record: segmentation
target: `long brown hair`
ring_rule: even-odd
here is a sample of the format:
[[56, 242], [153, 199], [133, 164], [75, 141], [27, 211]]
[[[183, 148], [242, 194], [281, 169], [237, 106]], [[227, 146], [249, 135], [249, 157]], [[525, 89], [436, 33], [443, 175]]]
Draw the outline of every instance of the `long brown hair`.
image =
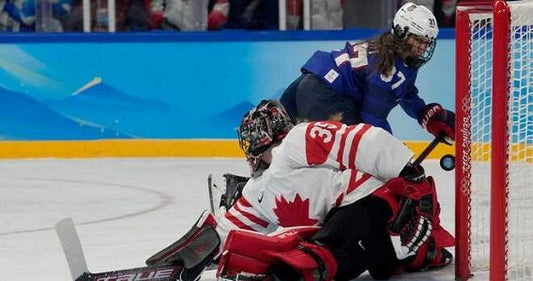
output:
[[374, 70], [381, 74], [386, 75], [390, 75], [392, 71], [393, 67], [395, 63], [395, 56], [397, 55], [403, 58], [407, 57], [410, 53], [410, 51], [407, 47], [404, 40], [390, 32], [385, 32], [373, 39], [369, 40], [369, 46], [368, 48], [369, 52], [373, 52], [377, 53], [377, 61], [374, 66]]

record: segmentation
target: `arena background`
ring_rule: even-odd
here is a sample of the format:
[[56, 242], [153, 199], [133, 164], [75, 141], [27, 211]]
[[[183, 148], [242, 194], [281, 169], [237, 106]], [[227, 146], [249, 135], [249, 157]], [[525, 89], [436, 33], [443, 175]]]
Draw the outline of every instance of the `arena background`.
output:
[[[80, 34], [3, 34], [0, 47], [0, 158], [57, 157], [173, 156], [184, 157], [243, 157], [237, 145], [235, 129], [243, 113], [263, 98], [279, 98], [284, 89], [300, 74], [299, 69], [316, 50], [330, 50], [342, 48], [346, 42], [365, 39], [378, 34], [382, 31], [357, 29], [337, 31], [256, 31], [241, 31], [170, 33], [166, 32], [114, 34], [102, 33]], [[432, 60], [420, 70], [417, 84], [421, 96], [428, 102], [437, 102], [450, 109], [454, 109], [455, 40], [453, 30], [445, 29], [440, 32], [437, 47]], [[391, 114], [390, 119], [394, 134], [419, 153], [432, 138], [398, 107]], [[433, 155], [453, 152], [452, 147], [440, 145]]]

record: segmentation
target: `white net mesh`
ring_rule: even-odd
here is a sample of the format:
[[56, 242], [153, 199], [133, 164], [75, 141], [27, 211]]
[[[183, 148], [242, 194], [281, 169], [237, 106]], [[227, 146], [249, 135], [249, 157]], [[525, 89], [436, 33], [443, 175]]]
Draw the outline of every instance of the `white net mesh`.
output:
[[488, 269], [489, 259], [490, 201], [490, 165], [489, 161], [491, 152], [490, 140], [491, 134], [491, 107], [492, 85], [492, 14], [472, 14], [471, 19], [471, 94], [470, 98], [471, 130], [471, 149], [470, 153], [471, 165], [471, 192], [470, 196], [471, 216], [470, 224], [471, 246], [471, 266], [473, 271], [484, 270]]
[[490, 161], [500, 161], [504, 164], [504, 159], [491, 159], [491, 146], [490, 141], [492, 137], [508, 137], [509, 144], [508, 211], [507, 276], [509, 280], [533, 280], [533, 110], [533, 1], [508, 2], [511, 9], [511, 56], [510, 69], [509, 126], [508, 136], [491, 136], [491, 123], [492, 108], [491, 104], [492, 88], [492, 15], [476, 13], [470, 16], [471, 28], [471, 82], [470, 86], [471, 140], [470, 154], [471, 164], [470, 228], [471, 242], [471, 268], [473, 272], [489, 269], [490, 197]]
[[512, 82], [510, 81], [511, 91], [509, 105], [509, 142], [510, 146], [509, 153], [509, 166], [508, 241], [508, 280], [533, 280], [533, 157], [533, 42], [533, 1], [522, 1], [510, 5], [511, 11], [511, 61], [510, 70]]

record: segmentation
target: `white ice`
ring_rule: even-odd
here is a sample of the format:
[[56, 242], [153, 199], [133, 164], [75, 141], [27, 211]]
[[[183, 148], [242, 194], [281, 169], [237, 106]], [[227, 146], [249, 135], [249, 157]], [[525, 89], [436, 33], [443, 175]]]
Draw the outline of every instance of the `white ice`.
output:
[[[247, 176], [248, 168], [243, 159], [134, 158], [104, 158], [100, 159], [46, 159], [0, 160], [0, 281], [27, 280], [53, 281], [72, 280], [59, 242], [53, 228], [55, 223], [64, 217], [72, 217], [76, 225], [85, 253], [89, 269], [94, 272], [105, 271], [143, 266], [146, 258], [182, 236], [194, 222], [203, 209], [208, 209], [207, 178], [209, 173], [221, 176], [225, 171]], [[425, 160], [426, 173], [435, 177], [442, 208], [442, 225], [453, 233], [454, 229], [454, 173], [441, 170], [437, 160]], [[392, 280], [454, 280], [453, 264], [441, 270], [393, 277]], [[214, 272], [208, 270], [201, 280], [215, 280]], [[356, 280], [372, 280], [367, 276], [362, 276]]]

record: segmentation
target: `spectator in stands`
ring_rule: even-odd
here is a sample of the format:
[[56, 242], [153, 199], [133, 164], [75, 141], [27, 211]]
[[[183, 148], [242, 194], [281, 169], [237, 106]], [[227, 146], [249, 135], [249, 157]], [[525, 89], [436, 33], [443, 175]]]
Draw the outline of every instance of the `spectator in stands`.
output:
[[[42, 31], [49, 32], [62, 32], [66, 30], [66, 26], [69, 18], [72, 6], [72, 0], [56, 0], [52, 5], [52, 14], [51, 25]], [[39, 13], [39, 11], [36, 12]]]
[[435, 15], [436, 15], [439, 26], [444, 27], [454, 27], [455, 25], [455, 13], [458, 0], [436, 0], [435, 7]]
[[26, 32], [31, 32], [35, 31], [35, 3], [31, 1], [0, 0], [0, 30], [3, 31]]
[[419, 97], [415, 82], [419, 68], [431, 59], [436, 43], [438, 29], [435, 17], [427, 8], [408, 2], [394, 15], [394, 30], [385, 32], [375, 39], [352, 44], [348, 42], [344, 49], [330, 52], [318, 51], [302, 66], [302, 75], [287, 87], [280, 100], [295, 123], [301, 120], [337, 120], [347, 124], [368, 123], [393, 132], [387, 119], [391, 110], [398, 105], [411, 117], [417, 120], [427, 131], [436, 136], [446, 136], [448, 144], [454, 139], [455, 129], [455, 114], [436, 103], [427, 104]]
[[203, 31], [207, 29], [207, 17], [209, 0], [197, 0], [193, 1], [187, 0], [151, 0], [151, 7], [150, 28], [155, 29], [180, 30], [185, 31]]
[[318, 29], [343, 29], [343, 4], [344, 0], [311, 0], [311, 29], [317, 30]]
[[351, 0], [347, 1], [344, 1], [343, 8], [343, 20], [344, 28], [389, 28], [392, 23], [391, 21], [397, 8], [397, 1], [383, 0], [376, 0], [372, 1], [364, 0]]
[[[376, 0], [372, 1], [362, 0], [352, 0], [343, 2], [343, 18], [344, 28], [389, 28], [392, 24], [391, 20], [397, 8], [410, 1], [406, 0], [395, 1], [385, 0]], [[423, 5], [435, 14], [439, 27], [453, 27], [455, 23], [455, 10], [458, 0], [413, 0], [412, 3]]]
[[457, 0], [403, 0], [398, 4], [402, 5], [408, 2], [412, 2], [419, 5], [423, 5], [434, 13], [437, 19], [438, 25], [441, 27], [450, 27], [454, 26], [455, 16], [455, 11]]
[[[150, 0], [116, 0], [115, 4], [116, 14], [115, 13], [116, 31], [145, 31], [149, 29], [148, 24]], [[107, 2], [100, 5], [91, 0], [91, 31], [100, 31], [104, 32], [108, 30], [107, 13]], [[83, 31], [83, 9], [82, 0], [70, 0], [72, 3], [72, 9], [68, 18], [63, 23], [65, 31]]]
[[62, 24], [64, 31], [68, 32], [73, 31], [83, 31], [83, 17], [82, 0], [72, 0], [70, 12], [68, 17], [62, 21]]
[[209, 5], [210, 9], [209, 16], [209, 30], [228, 29], [248, 29], [261, 30], [278, 29], [278, 1], [262, 0], [211, 0]]
[[148, 22], [150, 5], [150, 1], [144, 0], [125, 0], [119, 1], [117, 0], [117, 12], [116, 10], [117, 18], [117, 22], [116, 31], [145, 31], [149, 30]]

